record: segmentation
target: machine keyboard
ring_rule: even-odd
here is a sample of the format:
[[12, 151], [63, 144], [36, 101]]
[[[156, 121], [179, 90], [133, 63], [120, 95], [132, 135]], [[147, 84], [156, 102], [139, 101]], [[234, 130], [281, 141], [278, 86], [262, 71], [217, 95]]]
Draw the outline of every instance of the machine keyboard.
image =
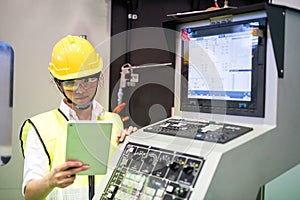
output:
[[224, 123], [224, 124], [220, 123], [212, 122], [190, 121], [182, 119], [168, 119], [162, 122], [145, 128], [144, 131], [147, 132], [162, 134], [172, 136], [182, 137], [187, 138], [206, 141], [221, 143], [225, 143], [244, 134], [249, 132], [253, 130], [253, 128], [231, 124]]

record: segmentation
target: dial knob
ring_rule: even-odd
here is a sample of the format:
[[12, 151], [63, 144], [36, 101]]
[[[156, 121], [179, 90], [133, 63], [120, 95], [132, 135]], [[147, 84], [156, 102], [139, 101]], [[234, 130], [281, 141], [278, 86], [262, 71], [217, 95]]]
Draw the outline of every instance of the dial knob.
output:
[[142, 160], [141, 159], [142, 156], [140, 154], [136, 154], [131, 158], [136, 161]]
[[194, 170], [194, 167], [190, 166], [185, 166], [183, 170], [184, 173], [188, 175], [192, 174]]
[[149, 156], [144, 159], [145, 163], [150, 164], [152, 164], [154, 160], [155, 159], [151, 156]]
[[180, 168], [180, 164], [176, 162], [172, 162], [169, 166], [172, 171], [176, 171]]

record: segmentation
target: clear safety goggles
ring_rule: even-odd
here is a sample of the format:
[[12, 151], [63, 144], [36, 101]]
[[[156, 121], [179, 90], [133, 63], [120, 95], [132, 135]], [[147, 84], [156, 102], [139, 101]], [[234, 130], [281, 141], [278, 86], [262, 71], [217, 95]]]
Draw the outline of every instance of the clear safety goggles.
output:
[[85, 89], [89, 89], [97, 86], [99, 78], [98, 76], [94, 77], [91, 77], [80, 79], [69, 80], [61, 81], [62, 88], [65, 90], [70, 91], [74, 91], [78, 89], [80, 85]]

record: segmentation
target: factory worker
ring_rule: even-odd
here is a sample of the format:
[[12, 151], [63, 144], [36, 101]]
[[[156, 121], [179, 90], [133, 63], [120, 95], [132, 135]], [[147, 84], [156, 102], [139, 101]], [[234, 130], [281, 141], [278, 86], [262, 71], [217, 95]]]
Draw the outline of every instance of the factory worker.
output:
[[[103, 65], [102, 59], [88, 40], [81, 37], [68, 35], [59, 41], [54, 47], [52, 53], [52, 60], [50, 64], [49, 70], [59, 90], [64, 96], [59, 107], [52, 110], [35, 116], [25, 121], [20, 132], [21, 145], [24, 157], [24, 166], [22, 190], [26, 199], [87, 199], [90, 194], [89, 187], [90, 181], [88, 176], [84, 175], [76, 175], [76, 173], [86, 170], [90, 167], [78, 161], [65, 161], [67, 126], [68, 120], [109, 120], [113, 122], [111, 142], [110, 157], [111, 158], [119, 143], [123, 141], [125, 137], [133, 132], [133, 127], [123, 130], [123, 123], [119, 115], [115, 113], [105, 111], [103, 107], [94, 99], [99, 85], [99, 79]], [[96, 186], [100, 184], [103, 175], [95, 175], [92, 183]]]

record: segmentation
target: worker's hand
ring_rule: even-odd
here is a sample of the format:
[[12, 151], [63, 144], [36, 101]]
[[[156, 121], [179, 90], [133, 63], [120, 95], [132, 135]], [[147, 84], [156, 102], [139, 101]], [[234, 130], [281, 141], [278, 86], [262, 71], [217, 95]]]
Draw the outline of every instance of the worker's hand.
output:
[[[115, 113], [120, 114], [122, 110], [123, 110], [126, 105], [126, 103], [124, 102], [118, 105], [113, 109], [113, 113]], [[124, 122], [128, 120], [129, 120], [129, 116], [124, 116], [126, 117], [122, 117], [122, 121]]]
[[75, 174], [79, 172], [87, 170], [90, 167], [87, 165], [82, 163], [82, 162], [74, 160], [70, 160], [68, 161], [67, 161], [63, 164], [56, 167], [48, 174], [46, 178], [48, 182], [50, 187], [54, 188], [55, 187], [64, 188], [72, 184], [73, 184], [74, 181], [76, 177]]
[[137, 127], [129, 126], [130, 127], [123, 130], [120, 129], [118, 133], [118, 135], [117, 142], [121, 143], [125, 140], [126, 136], [128, 136], [137, 131]]

